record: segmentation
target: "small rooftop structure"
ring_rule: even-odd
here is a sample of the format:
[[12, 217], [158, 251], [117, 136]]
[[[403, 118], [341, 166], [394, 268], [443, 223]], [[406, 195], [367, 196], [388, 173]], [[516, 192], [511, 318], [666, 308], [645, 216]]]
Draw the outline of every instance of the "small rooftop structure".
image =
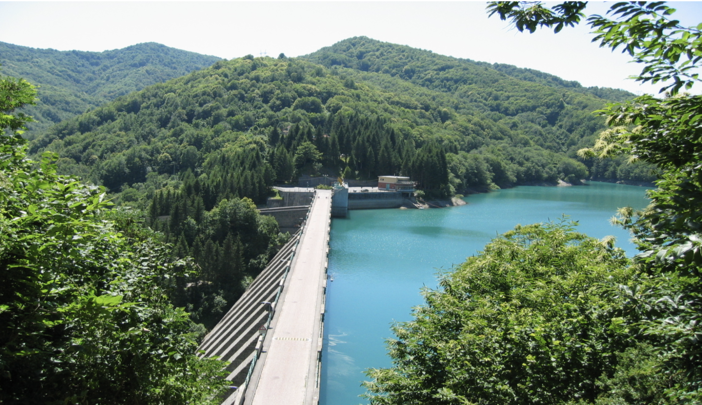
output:
[[408, 176], [379, 176], [378, 181], [378, 189], [380, 190], [408, 192], [413, 192], [415, 184]]

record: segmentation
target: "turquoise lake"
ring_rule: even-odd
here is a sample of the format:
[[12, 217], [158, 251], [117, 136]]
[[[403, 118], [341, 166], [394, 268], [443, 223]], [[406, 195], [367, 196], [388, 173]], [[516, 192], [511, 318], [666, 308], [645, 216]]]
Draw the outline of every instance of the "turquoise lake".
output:
[[608, 223], [619, 207], [630, 206], [638, 209], [647, 206], [644, 187], [592, 182], [586, 186], [570, 187], [541, 187], [523, 186], [464, 198], [468, 205], [441, 209], [413, 210], [394, 209], [350, 211], [347, 219], [334, 219], [331, 227], [329, 271], [334, 280], [327, 285], [324, 346], [322, 357], [321, 405], [345, 405], [368, 404], [360, 395], [366, 391], [360, 385], [366, 378], [362, 371], [372, 367], [389, 367], [391, 363], [385, 349], [384, 340], [393, 336], [389, 327], [396, 321], [411, 320], [411, 308], [423, 303], [420, 292], [422, 287], [436, 288], [438, 271], [450, 269], [478, 252], [496, 235], [512, 229], [517, 225], [558, 220], [564, 214], [580, 224], [575, 230], [599, 238], [613, 234], [617, 239], [617, 246], [624, 248], [630, 256], [636, 254], [627, 232]]

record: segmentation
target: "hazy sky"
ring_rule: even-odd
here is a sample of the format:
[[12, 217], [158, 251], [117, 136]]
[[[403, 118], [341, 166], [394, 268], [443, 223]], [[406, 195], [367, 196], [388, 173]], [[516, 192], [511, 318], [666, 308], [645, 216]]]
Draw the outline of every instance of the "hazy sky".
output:
[[[586, 24], [555, 35], [550, 30], [531, 34], [518, 32], [496, 16], [488, 18], [484, 2], [331, 1], [321, 2], [275, 1], [167, 2], [12, 2], [0, 1], [0, 41], [30, 47], [63, 50], [101, 51], [121, 48], [143, 42], [156, 42], [175, 48], [232, 59], [248, 54], [276, 56], [282, 52], [289, 56], [304, 55], [347, 38], [361, 36], [433, 51], [440, 54], [480, 61], [504, 63], [551, 73], [568, 80], [576, 80], [586, 86], [622, 88], [637, 93], [658, 91], [658, 87], [643, 87], [626, 78], [641, 71], [639, 67], [618, 51], [612, 52], [591, 42], [592, 37]], [[680, 11], [675, 15], [684, 25], [696, 25], [702, 21], [702, 2], [671, 3]], [[586, 14], [604, 14], [612, 3], [597, 2], [589, 4]]]

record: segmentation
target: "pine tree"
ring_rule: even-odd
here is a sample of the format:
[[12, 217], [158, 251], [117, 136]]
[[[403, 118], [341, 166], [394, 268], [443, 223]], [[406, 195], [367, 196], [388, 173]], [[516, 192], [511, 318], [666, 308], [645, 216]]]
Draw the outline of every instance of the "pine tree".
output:
[[365, 166], [366, 179], [372, 179], [377, 177], [376, 168], [377, 163], [373, 149], [368, 149]]
[[216, 281], [217, 267], [219, 263], [220, 251], [220, 246], [211, 239], [206, 240], [200, 263], [199, 263], [203, 270], [202, 275], [203, 280], [214, 282]]
[[182, 232], [178, 239], [178, 241], [174, 248], [173, 253], [174, 258], [184, 258], [190, 256], [190, 250], [187, 243], [185, 236]]
[[225, 300], [230, 304], [241, 292], [241, 282], [245, 269], [242, 255], [243, 251], [241, 241], [239, 237], [234, 238], [230, 232], [224, 241], [217, 269], [217, 283], [216, 288], [223, 291], [223, 295]]
[[287, 151], [293, 150], [293, 146], [295, 139], [297, 136], [298, 127], [296, 123], [289, 128], [288, 133], [285, 137], [283, 137], [285, 149], [289, 150]]
[[326, 157], [326, 165], [332, 168], [337, 168], [341, 167], [339, 146], [338, 137], [336, 134], [332, 134], [330, 138], [330, 142], [329, 151]]
[[253, 199], [255, 197], [253, 192], [254, 188], [253, 180], [250, 172], [245, 172], [241, 178], [241, 186], [239, 189], [239, 193], [241, 196], [248, 197]]
[[262, 169], [256, 175], [257, 193], [255, 201], [260, 204], [264, 203], [268, 197], [269, 187], [266, 183], [265, 178], [262, 172], [266, 169]]
[[158, 220], [159, 212], [158, 199], [158, 195], [160, 195], [160, 192], [157, 192], [152, 199], [151, 203], [149, 207], [149, 215], [150, 223], [153, 225], [154, 222]]
[[183, 212], [181, 204], [175, 204], [172, 209], [170, 213], [169, 224], [169, 234], [173, 236], [180, 234], [180, 223], [184, 220], [185, 216]]
[[382, 176], [383, 175], [390, 175], [394, 174], [394, 164], [388, 143], [389, 142], [384, 142], [380, 149], [377, 161], [377, 174]]
[[269, 165], [273, 167], [274, 173], [275, 176], [276, 155], [278, 150], [282, 145], [280, 145], [276, 147], [272, 147], [268, 149], [267, 161]]
[[280, 133], [277, 128], [278, 127], [273, 127], [273, 128], [269, 136], [269, 144], [273, 147], [277, 146], [277, 145], [280, 140]]
[[[415, 158], [416, 152], [414, 146], [414, 142], [410, 140], [411, 141], [405, 141], [403, 145], [401, 170], [401, 174], [405, 176], [410, 176], [414, 177], [413, 164]], [[416, 178], [413, 180], [418, 181]]]
[[192, 200], [193, 200], [192, 211], [193, 218], [199, 225], [203, 221], [204, 217], [205, 209], [203, 198], [199, 195], [195, 195]]
[[192, 246], [191, 251], [191, 255], [195, 260], [199, 264], [201, 260], [203, 255], [203, 250], [204, 248], [202, 242], [202, 236], [198, 235], [195, 239]]

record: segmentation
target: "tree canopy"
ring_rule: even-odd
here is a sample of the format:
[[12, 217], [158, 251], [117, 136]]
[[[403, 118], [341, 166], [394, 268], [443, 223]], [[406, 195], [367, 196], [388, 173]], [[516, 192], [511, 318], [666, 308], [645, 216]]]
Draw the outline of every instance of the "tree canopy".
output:
[[188, 276], [192, 264], [171, 259], [170, 248], [156, 241], [154, 235], [138, 225], [138, 216], [122, 211], [111, 211], [103, 188], [84, 185], [75, 179], [57, 174], [55, 154], [45, 153], [39, 165], [27, 159], [25, 141], [18, 135], [29, 118], [15, 110], [34, 101], [34, 88], [24, 80], [1, 79], [0, 85], [0, 254], [0, 402], [10, 404], [20, 403], [75, 404], [102, 403], [210, 403], [222, 387], [221, 363], [213, 359], [199, 359], [197, 355], [197, 335], [192, 333], [190, 319], [184, 309], [172, 307], [170, 296], [175, 276]]
[[495, 239], [480, 253], [441, 277], [438, 290], [424, 290], [425, 304], [414, 309], [412, 321], [393, 325], [393, 331], [397, 338], [388, 341], [388, 349], [394, 365], [389, 369], [372, 369], [366, 373], [374, 380], [365, 384], [373, 404], [563, 403], [580, 400], [591, 401], [605, 390], [597, 382], [613, 374], [617, 354], [634, 345], [631, 331], [620, 318], [632, 310], [621, 293], [622, 286], [635, 289], [636, 281], [623, 251], [612, 246], [612, 241], [603, 242], [575, 232], [571, 223], [564, 222], [520, 227]]
[[[30, 150], [33, 154], [48, 150], [60, 153], [59, 170], [108, 187], [114, 194], [129, 186], [129, 198], [146, 210], [154, 191], [184, 172], [207, 170], [207, 179], [223, 198], [248, 197], [260, 204], [266, 196], [256, 192], [300, 174], [290, 170], [300, 145], [310, 141], [322, 155], [322, 174], [336, 175], [345, 171], [355, 178], [371, 179], [378, 175], [397, 174], [413, 175], [414, 152], [431, 143], [437, 143], [453, 164], [449, 178], [442, 178], [442, 183], [421, 185], [445, 193], [462, 193], [471, 187], [484, 189], [579, 178], [652, 180], [648, 166], [633, 170], [619, 170], [623, 162], [605, 164], [591, 157], [577, 164], [576, 149], [591, 146], [597, 133], [605, 128], [603, 119], [590, 115], [610, 98], [617, 100], [632, 96], [622, 91], [586, 88], [541, 72], [456, 59], [364, 38], [346, 40], [301, 59], [244, 58], [218, 62], [211, 67], [129, 95], [57, 125], [35, 137]], [[215, 161], [210, 155], [219, 149], [258, 150], [251, 157], [259, 163], [244, 170], [252, 173], [247, 181], [242, 171], [229, 170], [210, 173]], [[467, 160], [479, 159], [490, 163], [464, 167], [465, 158], [455, 158], [464, 153], [480, 155]], [[465, 173], [478, 171], [476, 178], [465, 178]], [[366, 62], [371, 66], [364, 70], [358, 63]], [[283, 146], [286, 153], [276, 153]]]

